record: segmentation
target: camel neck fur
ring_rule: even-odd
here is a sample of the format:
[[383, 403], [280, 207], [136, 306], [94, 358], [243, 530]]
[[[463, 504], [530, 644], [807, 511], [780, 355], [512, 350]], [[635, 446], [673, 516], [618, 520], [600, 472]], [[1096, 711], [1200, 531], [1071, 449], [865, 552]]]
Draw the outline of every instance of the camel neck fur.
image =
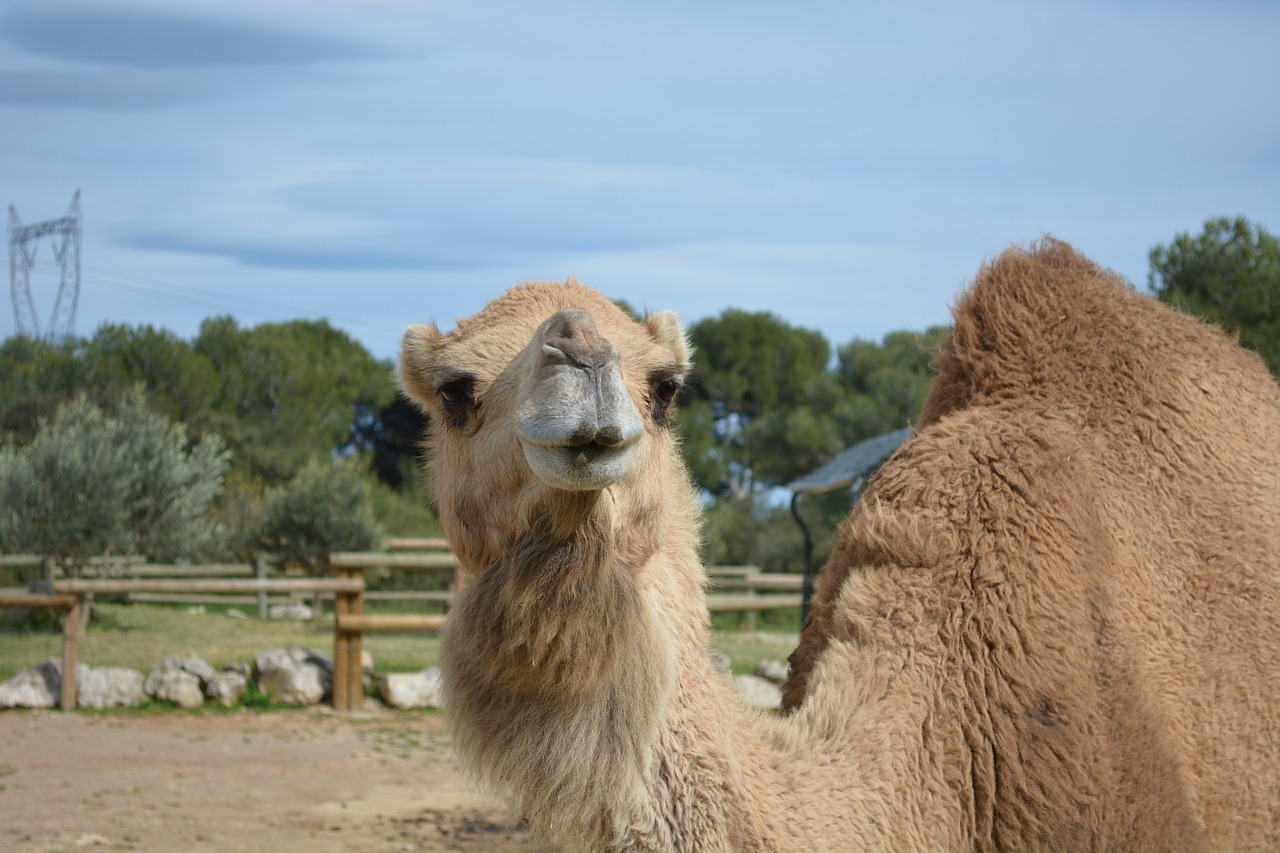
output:
[[[474, 774], [515, 799], [521, 815], [540, 827], [551, 827], [555, 840], [594, 849], [670, 849], [682, 846], [674, 836], [682, 826], [674, 811], [695, 805], [677, 801], [701, 790], [725, 790], [725, 769], [737, 765], [729, 745], [742, 734], [725, 720], [725, 707], [736, 707], [726, 676], [715, 671], [709, 655], [702, 570], [696, 555], [696, 501], [683, 476], [654, 479], [649, 501], [621, 500], [612, 489], [596, 492], [548, 492], [526, 506], [525, 523], [506, 549], [461, 595], [446, 628], [442, 661], [456, 748]], [[716, 801], [699, 819], [720, 822], [726, 846], [731, 827], [745, 819], [733, 801]], [[704, 729], [710, 720], [716, 724], [692, 757], [684, 740], [690, 723]]]

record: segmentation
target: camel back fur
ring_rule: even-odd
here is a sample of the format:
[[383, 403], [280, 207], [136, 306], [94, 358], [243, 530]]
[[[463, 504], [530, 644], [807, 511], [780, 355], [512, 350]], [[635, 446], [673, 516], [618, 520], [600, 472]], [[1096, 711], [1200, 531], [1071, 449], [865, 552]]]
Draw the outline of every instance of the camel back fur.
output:
[[984, 850], [1280, 849], [1280, 391], [1261, 363], [1220, 331], [1145, 297], [1055, 240], [1011, 251], [985, 267], [954, 310], [954, 331], [939, 356], [939, 376], [923, 411], [918, 433], [883, 466], [842, 528], [793, 661], [784, 701], [797, 724], [833, 717], [839, 705], [866, 708], [882, 694], [915, 690], [908, 735], [921, 794], [907, 790], [903, 809], [928, 814], [920, 795], [956, 799], [937, 826], [954, 821], [956, 847]]

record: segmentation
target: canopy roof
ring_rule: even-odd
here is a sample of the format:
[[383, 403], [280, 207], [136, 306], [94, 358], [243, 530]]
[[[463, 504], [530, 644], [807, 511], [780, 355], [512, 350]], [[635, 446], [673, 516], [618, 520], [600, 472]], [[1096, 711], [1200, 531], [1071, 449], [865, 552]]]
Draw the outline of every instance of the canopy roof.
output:
[[851, 486], [857, 479], [874, 471], [903, 443], [913, 434], [912, 429], [908, 427], [865, 440], [848, 448], [810, 473], [788, 484], [786, 488], [795, 493], [820, 493]]

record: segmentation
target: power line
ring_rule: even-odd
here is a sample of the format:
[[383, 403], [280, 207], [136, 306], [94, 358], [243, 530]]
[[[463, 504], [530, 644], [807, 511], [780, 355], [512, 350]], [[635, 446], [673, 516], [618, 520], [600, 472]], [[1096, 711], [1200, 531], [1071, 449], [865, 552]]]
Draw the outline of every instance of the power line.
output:
[[80, 289], [80, 258], [81, 226], [79, 200], [81, 190], [76, 190], [66, 216], [56, 219], [25, 225], [20, 222], [15, 206], [9, 205], [9, 245], [11, 296], [17, 334], [41, 338], [39, 320], [30, 286], [30, 274], [39, 240], [49, 236], [56, 238], [51, 249], [60, 267], [60, 283], [46, 332], [47, 341], [57, 342], [73, 337]]
[[160, 297], [225, 312], [255, 312], [263, 314], [285, 313], [292, 314], [298, 312], [299, 307], [241, 295], [233, 297], [223, 292], [130, 273], [94, 268], [86, 268], [86, 272], [96, 281], [100, 281], [106, 286]]
[[[150, 295], [242, 317], [246, 315], [263, 317], [282, 316], [288, 319], [295, 319], [308, 313], [297, 305], [288, 305], [241, 295], [232, 297], [220, 291], [192, 286], [158, 278], [98, 268], [86, 268], [86, 273], [96, 285]], [[357, 340], [361, 337], [356, 330], [363, 330], [366, 336], [375, 340], [384, 339], [398, 341], [401, 327], [398, 321], [389, 326], [380, 322], [362, 322], [345, 315], [338, 327], [345, 327]]]

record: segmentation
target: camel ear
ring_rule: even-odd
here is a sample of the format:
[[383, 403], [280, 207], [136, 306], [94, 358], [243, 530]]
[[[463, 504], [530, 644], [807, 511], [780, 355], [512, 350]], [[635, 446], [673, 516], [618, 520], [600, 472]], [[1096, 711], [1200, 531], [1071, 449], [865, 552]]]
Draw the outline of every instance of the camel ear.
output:
[[399, 382], [405, 393], [423, 408], [431, 407], [435, 403], [436, 394], [429, 378], [434, 364], [436, 351], [443, 335], [434, 324], [412, 324], [406, 330], [403, 337], [399, 365]]
[[646, 328], [653, 340], [670, 353], [674, 361], [683, 367], [688, 367], [690, 359], [690, 349], [682, 326], [676, 314], [668, 309], [647, 317], [645, 322]]

